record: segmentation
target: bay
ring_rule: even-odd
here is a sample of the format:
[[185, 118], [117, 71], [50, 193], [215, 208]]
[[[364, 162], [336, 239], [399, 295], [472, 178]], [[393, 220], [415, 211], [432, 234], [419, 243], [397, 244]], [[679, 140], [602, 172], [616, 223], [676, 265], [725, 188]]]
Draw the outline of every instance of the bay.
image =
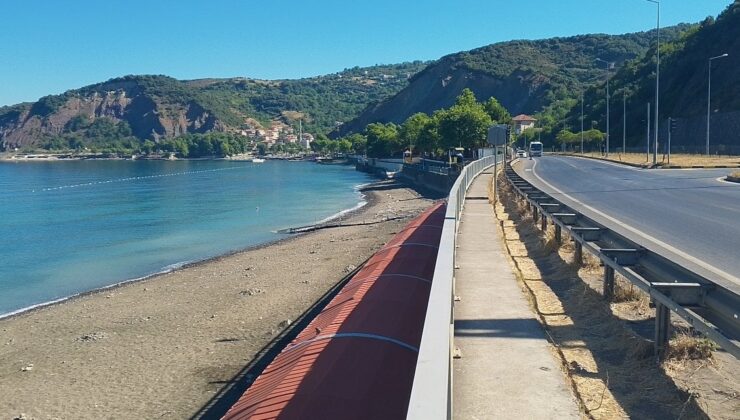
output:
[[357, 186], [372, 180], [348, 166], [318, 165], [308, 162], [268, 161], [264, 163], [221, 161], [71, 161], [62, 162], [0, 163], [0, 315], [125, 281], [173, 269], [182, 265], [283, 238], [276, 230], [318, 222], [363, 202]]

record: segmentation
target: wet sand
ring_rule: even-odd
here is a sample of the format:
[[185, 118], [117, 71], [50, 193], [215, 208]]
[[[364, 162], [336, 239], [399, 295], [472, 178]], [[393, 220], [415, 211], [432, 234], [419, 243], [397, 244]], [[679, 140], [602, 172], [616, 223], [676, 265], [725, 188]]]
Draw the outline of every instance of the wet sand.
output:
[[141, 281], [93, 293], [6, 319], [0, 320], [0, 418], [76, 418], [188, 418], [197, 412], [253, 358], [255, 354], [279, 333], [287, 320], [294, 320], [339, 280], [384, 244], [412, 218], [433, 203], [412, 190], [387, 183], [367, 190], [368, 205], [344, 218], [343, 223], [371, 223], [321, 229], [270, 245], [221, 257]]

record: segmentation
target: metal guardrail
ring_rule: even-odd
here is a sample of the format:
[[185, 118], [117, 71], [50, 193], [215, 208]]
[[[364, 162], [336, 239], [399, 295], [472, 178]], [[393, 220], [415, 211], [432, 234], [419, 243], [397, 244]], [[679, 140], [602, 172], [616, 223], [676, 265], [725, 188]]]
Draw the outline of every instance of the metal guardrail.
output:
[[427, 309], [407, 415], [407, 419], [422, 420], [452, 418], [452, 359], [454, 328], [454, 318], [453, 314], [454, 296], [455, 245], [459, 219], [464, 203], [467, 190], [473, 181], [481, 172], [497, 163], [496, 156], [488, 156], [472, 162], [463, 169], [453, 185], [449, 194], [444, 222]]
[[736, 342], [740, 337], [740, 298], [737, 294], [618, 234], [544, 193], [522, 178], [509, 166], [505, 171], [507, 179], [518, 195], [524, 199], [531, 210], [535, 221], [539, 220], [544, 231], [549, 221], [555, 225], [555, 241], [562, 241], [562, 231], [566, 230], [576, 244], [576, 258], [579, 262], [585, 249], [600, 259], [604, 265], [604, 296], [608, 299], [614, 295], [614, 273], [617, 272], [650, 296], [656, 307], [655, 350], [659, 356], [665, 350], [670, 336], [670, 311], [674, 312], [696, 329], [704, 334], [728, 352], [740, 360], [740, 348]]

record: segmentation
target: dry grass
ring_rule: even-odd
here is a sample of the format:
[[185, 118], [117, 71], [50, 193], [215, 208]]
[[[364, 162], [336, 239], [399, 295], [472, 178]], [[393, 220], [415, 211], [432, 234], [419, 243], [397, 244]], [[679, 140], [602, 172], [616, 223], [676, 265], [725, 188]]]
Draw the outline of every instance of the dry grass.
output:
[[600, 259], [592, 254], [584, 252], [583, 257], [581, 268], [583, 271], [593, 273], [597, 272], [601, 272], [602, 263]]
[[[670, 166], [740, 166], [740, 156], [712, 156], [685, 154], [672, 154], [670, 160]], [[646, 153], [611, 153], [609, 159], [611, 160], [641, 165], [652, 164], [652, 154], [648, 159]], [[600, 153], [585, 153], [583, 155], [595, 158], [604, 158]], [[667, 158], [665, 161], [662, 155], [658, 155], [657, 160], [657, 164], [667, 164]]]
[[615, 278], [614, 302], [625, 302], [645, 300], [649, 302], [648, 296], [644, 293], [632, 283], [617, 274]]
[[669, 342], [669, 347], [666, 353], [666, 358], [674, 360], [704, 360], [712, 358], [714, 352], [717, 348], [716, 344], [706, 338], [700, 337], [696, 337], [686, 333], [679, 333]]
[[740, 182], [740, 170], [738, 171], [733, 171], [729, 176], [727, 177], [732, 179], [729, 179], [735, 182]]
[[645, 294], [618, 276], [615, 291], [623, 302], [610, 304], [602, 299], [600, 292], [603, 269], [598, 259], [584, 251], [582, 266], [573, 264], [573, 246], [568, 246], [567, 235], [563, 234], [563, 247], [556, 244], [552, 225], [544, 232], [509, 189], [499, 188], [501, 202], [496, 203], [497, 214], [504, 223], [504, 234], [508, 250], [517, 249], [511, 255], [519, 277], [530, 293], [533, 305], [562, 359], [572, 386], [584, 410], [584, 417], [594, 419], [633, 418], [706, 418], [694, 400], [687, 400], [684, 394], [664, 372], [662, 366], [654, 363], [652, 343], [634, 333], [612, 307], [618, 305], [625, 311], [628, 306], [643, 307], [643, 315], [634, 318], [643, 319], [650, 316], [649, 300]]

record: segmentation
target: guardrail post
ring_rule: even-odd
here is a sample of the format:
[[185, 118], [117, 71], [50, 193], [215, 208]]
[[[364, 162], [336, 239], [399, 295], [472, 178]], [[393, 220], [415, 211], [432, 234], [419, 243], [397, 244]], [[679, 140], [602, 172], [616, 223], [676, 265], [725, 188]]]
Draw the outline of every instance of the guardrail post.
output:
[[538, 208], [535, 206], [532, 207], [533, 220], [536, 222], [538, 218]]
[[655, 304], [656, 313], [655, 334], [654, 348], [656, 357], [662, 357], [666, 349], [667, 349], [670, 335], [670, 329], [671, 325], [670, 320], [671, 313], [669, 308], [665, 305], [657, 301]]
[[583, 259], [583, 252], [582, 243], [576, 241], [575, 247], [575, 251], [574, 260], [576, 264], [581, 265], [582, 265]]
[[544, 233], [547, 229], [547, 219], [544, 213], [541, 216], [541, 229]]
[[609, 301], [613, 298], [614, 294], [614, 270], [611, 266], [605, 265], [604, 268], [604, 277], [603, 294], [605, 299]]
[[554, 225], [555, 229], [555, 241], [559, 244], [561, 244], [562, 240], [562, 237], [561, 226], [556, 224]]

